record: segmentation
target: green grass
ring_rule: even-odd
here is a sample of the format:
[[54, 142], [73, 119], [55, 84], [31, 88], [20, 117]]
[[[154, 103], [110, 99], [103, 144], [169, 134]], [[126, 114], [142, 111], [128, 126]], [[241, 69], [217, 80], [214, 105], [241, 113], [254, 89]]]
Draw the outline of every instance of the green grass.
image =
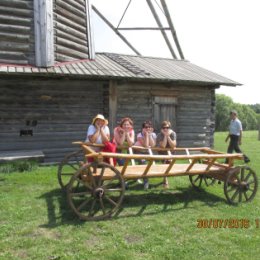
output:
[[[122, 208], [118, 215], [109, 220], [94, 222], [84, 222], [79, 220], [68, 207], [65, 196], [61, 191], [56, 178], [57, 167], [40, 167], [31, 172], [0, 173], [0, 260], [30, 259], [51, 260], [57, 259], [66, 260], [113, 259], [117, 260], [130, 259], [257, 259], [260, 253], [260, 226], [258, 229], [255, 221], [260, 219], [260, 195], [259, 191], [252, 202], [234, 206], [227, 205], [223, 191], [223, 185], [216, 184], [199, 192], [192, 188], [187, 177], [170, 178], [171, 189], [165, 191], [159, 187], [148, 191], [140, 189], [130, 189], [126, 194]], [[250, 167], [255, 170], [259, 177], [260, 166], [258, 133], [254, 131], [244, 132], [242, 149], [251, 159]], [[213, 220], [246, 219], [250, 224], [249, 228], [197, 228], [198, 219]], [[215, 138], [215, 150], [226, 151], [227, 145], [224, 141], [227, 133], [216, 133]], [[155, 185], [159, 180], [151, 180]]]

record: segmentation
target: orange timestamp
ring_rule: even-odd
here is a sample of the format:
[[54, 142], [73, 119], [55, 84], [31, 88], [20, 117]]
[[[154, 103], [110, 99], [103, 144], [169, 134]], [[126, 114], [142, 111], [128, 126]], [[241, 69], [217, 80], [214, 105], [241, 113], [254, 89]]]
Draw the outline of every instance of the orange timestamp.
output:
[[219, 219], [210, 218], [208, 219], [197, 219], [197, 228], [216, 228], [214, 229], [223, 228], [231, 228], [229, 229], [236, 228], [244, 228], [246, 229], [250, 227], [251, 226], [255, 226], [256, 228], [260, 228], [260, 219], [256, 219], [253, 221], [248, 220], [250, 219], [243, 218], [239, 219], [235, 218]]

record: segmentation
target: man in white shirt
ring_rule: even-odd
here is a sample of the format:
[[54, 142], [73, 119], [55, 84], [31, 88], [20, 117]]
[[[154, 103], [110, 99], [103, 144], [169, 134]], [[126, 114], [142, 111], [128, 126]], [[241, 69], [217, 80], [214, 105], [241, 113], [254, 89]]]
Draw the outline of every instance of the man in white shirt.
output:
[[[242, 153], [241, 149], [240, 149], [239, 145], [241, 145], [242, 137], [242, 125], [241, 121], [237, 118], [237, 112], [234, 110], [233, 109], [230, 113], [231, 120], [230, 122], [229, 129], [229, 133], [225, 141], [226, 142], [230, 139], [229, 145], [228, 148], [227, 153], [233, 153], [234, 149], [236, 153]], [[244, 156], [243, 154], [245, 163], [251, 162], [250, 161], [250, 160], [245, 154]]]

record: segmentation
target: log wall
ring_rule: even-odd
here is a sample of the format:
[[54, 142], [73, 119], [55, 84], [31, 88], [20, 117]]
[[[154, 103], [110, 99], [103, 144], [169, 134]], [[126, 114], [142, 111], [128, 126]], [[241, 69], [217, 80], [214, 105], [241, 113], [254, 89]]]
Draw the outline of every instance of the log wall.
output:
[[74, 80], [66, 78], [55, 79], [47, 78], [1, 78], [0, 83], [0, 151], [42, 150], [45, 155], [45, 162], [58, 162], [68, 153], [76, 149], [71, 143], [76, 140], [85, 141], [87, 128], [96, 114], [101, 113], [110, 120], [109, 125], [111, 132], [121, 118], [128, 116], [134, 119], [136, 134], [140, 131], [143, 120], [154, 120], [154, 101], [156, 96], [176, 96], [175, 110], [176, 118], [172, 123], [177, 134], [177, 142], [179, 147], [189, 147], [212, 146], [213, 142], [215, 103], [215, 93], [213, 88], [202, 86], [181, 86], [141, 83], [125, 83], [84, 80]]
[[108, 110], [105, 106], [108, 102], [107, 97], [108, 86], [102, 82], [83, 81], [73, 80], [54, 80], [46, 79], [24, 79], [0, 80], [0, 151], [39, 150], [43, 151], [45, 155], [45, 162], [54, 162], [59, 161], [68, 153], [76, 149], [71, 143], [76, 140], [85, 140], [87, 128], [94, 116], [98, 113], [107, 114]]
[[1, 37], [0, 46], [0, 63], [30, 64], [34, 64], [35, 60], [34, 41], [34, 32], [33, 9], [33, 0], [0, 0], [0, 39]]
[[85, 0], [54, 0], [54, 37], [55, 57], [56, 61], [62, 62], [65, 61], [71, 61], [77, 59], [84, 59], [89, 58], [88, 51], [89, 53], [88, 44], [87, 29], [86, 4]]
[[215, 92], [213, 88], [202, 86], [165, 86], [157, 84], [143, 84], [138, 83], [134, 84], [127, 84], [117, 85], [117, 108], [115, 121], [120, 121], [121, 118], [128, 116], [134, 119], [136, 133], [140, 130], [143, 121], [148, 120], [154, 121], [153, 102], [155, 96], [173, 96], [177, 97], [176, 114], [176, 122], [171, 122], [178, 138], [178, 146], [183, 147], [187, 147], [212, 146], [214, 141], [213, 139], [215, 114]]

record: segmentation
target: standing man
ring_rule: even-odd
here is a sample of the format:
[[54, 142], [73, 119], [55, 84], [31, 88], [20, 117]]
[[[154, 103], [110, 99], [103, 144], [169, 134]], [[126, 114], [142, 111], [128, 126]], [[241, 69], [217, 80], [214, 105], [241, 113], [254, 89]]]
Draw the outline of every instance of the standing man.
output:
[[[229, 145], [228, 148], [227, 153], [233, 153], [234, 149], [236, 153], [242, 153], [242, 151], [240, 149], [239, 145], [241, 145], [242, 135], [242, 124], [240, 120], [239, 120], [237, 116], [237, 112], [234, 110], [233, 109], [230, 113], [230, 117], [231, 119], [229, 127], [229, 133], [225, 141], [226, 142], [230, 139]], [[250, 162], [250, 160], [246, 155], [242, 155], [244, 156], [244, 162], [246, 163]]]

